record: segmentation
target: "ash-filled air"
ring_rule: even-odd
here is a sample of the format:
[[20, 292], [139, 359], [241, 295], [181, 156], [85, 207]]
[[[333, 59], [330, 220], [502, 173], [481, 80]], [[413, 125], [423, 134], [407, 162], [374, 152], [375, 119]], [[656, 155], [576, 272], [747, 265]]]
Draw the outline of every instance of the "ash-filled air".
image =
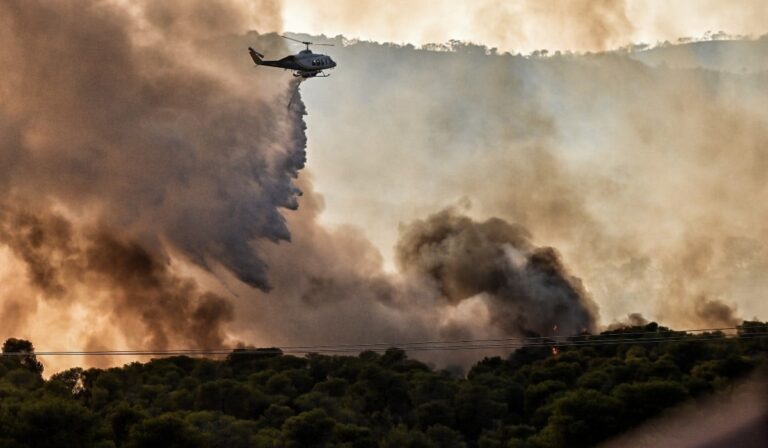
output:
[[[337, 46], [328, 51], [340, 64], [331, 78], [307, 84], [288, 107], [297, 85], [287, 72], [254, 68], [245, 50], [250, 45], [275, 58], [297, 51], [273, 32], [282, 29], [278, 2], [20, 2], [0, 5], [0, 233], [0, 336], [30, 338], [38, 348], [60, 350], [193, 348], [250, 345], [319, 345], [562, 334], [590, 331], [636, 311], [665, 323], [698, 326], [734, 324], [740, 317], [766, 312], [758, 298], [766, 265], [762, 170], [765, 160], [766, 98], [759, 56], [765, 54], [765, 39], [744, 42], [747, 65], [738, 68], [690, 48], [679, 54], [614, 52], [589, 55], [515, 56], [457, 42], [420, 49], [334, 39]], [[613, 45], [622, 32], [593, 35], [580, 25], [572, 30], [590, 49]], [[423, 355], [442, 364], [465, 363], [489, 351]], [[626, 18], [609, 8], [600, 18], [627, 28]], [[71, 363], [120, 363], [121, 359], [72, 359]], [[308, 144], [312, 174], [304, 172]]]
[[[280, 29], [279, 11], [267, 2], [219, 2], [215, 5], [200, 1], [118, 3], [81, 1], [55, 2], [32, 1], [0, 5], [0, 60], [5, 68], [0, 81], [0, 226], [3, 288], [0, 292], [3, 336], [30, 337], [38, 347], [60, 349], [207, 346], [233, 343], [223, 324], [233, 319], [231, 299], [204, 291], [180, 270], [183, 263], [208, 269], [221, 266], [249, 286], [268, 291], [267, 266], [254, 244], [259, 240], [288, 241], [291, 234], [279, 209], [296, 209], [300, 192], [293, 182], [305, 162], [304, 107], [299, 101], [290, 109], [284, 107], [295, 86], [283, 78], [263, 72], [256, 83], [248, 58], [236, 59], [245, 49], [217, 40], [222, 34], [247, 31], [252, 25], [268, 31]], [[249, 37], [267, 51], [287, 51], [277, 34], [265, 37], [252, 33]]]

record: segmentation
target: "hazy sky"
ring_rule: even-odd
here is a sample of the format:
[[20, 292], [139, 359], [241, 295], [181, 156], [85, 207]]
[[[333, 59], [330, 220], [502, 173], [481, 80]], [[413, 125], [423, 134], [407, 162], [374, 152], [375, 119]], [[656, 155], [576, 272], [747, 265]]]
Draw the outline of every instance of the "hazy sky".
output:
[[339, 34], [369, 40], [419, 44], [457, 39], [477, 42], [506, 51], [526, 53], [536, 49], [590, 51], [613, 48], [636, 42], [673, 41], [683, 36], [702, 37], [706, 31], [756, 35], [768, 33], [768, 2], [761, 0], [522, 0], [509, 1], [489, 0], [392, 0], [388, 1], [364, 0], [284, 0], [284, 30], [334, 36]]
[[[326, 49], [340, 64], [331, 78], [302, 83], [300, 96], [289, 102], [298, 85], [289, 72], [254, 67], [244, 50], [251, 45], [273, 58], [301, 48], [269, 32], [304, 32], [419, 44], [458, 38], [523, 53], [539, 48], [584, 51], [610, 49], [631, 43], [702, 35], [708, 30], [760, 35], [768, 14], [762, 2], [635, 2], [592, 0], [503, 2], [369, 1], [220, 0], [27, 2], [0, 2], [0, 96], [0, 322], [0, 337], [30, 338], [39, 349], [206, 347], [243, 343], [273, 346], [450, 338], [494, 338], [558, 327], [566, 331], [595, 329], [636, 311], [670, 325], [731, 325], [740, 318], [766, 315], [768, 255], [768, 190], [763, 179], [768, 161], [768, 96], [764, 88], [768, 39], [704, 45], [725, 51], [695, 52], [701, 46], [667, 47], [652, 54], [671, 65], [644, 64], [622, 55], [538, 58], [488, 55], [469, 46], [447, 54], [363, 42]], [[46, 366], [50, 372], [73, 363], [108, 365], [122, 360], [66, 358]], [[671, 69], [679, 62], [696, 68], [703, 61], [714, 69]]]

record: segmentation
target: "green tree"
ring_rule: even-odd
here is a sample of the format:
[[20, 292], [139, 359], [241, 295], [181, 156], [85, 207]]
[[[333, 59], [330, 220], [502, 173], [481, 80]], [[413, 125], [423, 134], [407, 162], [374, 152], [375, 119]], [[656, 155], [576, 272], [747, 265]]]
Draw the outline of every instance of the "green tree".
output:
[[658, 413], [662, 410], [670, 407], [682, 401], [688, 397], [688, 393], [683, 385], [668, 380], [651, 380], [653, 381], [618, 385], [611, 394], [623, 402], [624, 406], [623, 414], [628, 420], [624, 426], [628, 427]]
[[137, 424], [131, 429], [129, 438], [126, 447], [131, 448], [191, 448], [204, 447], [207, 445], [205, 436], [201, 432], [190, 425], [180, 418], [172, 414], [165, 414], [163, 415], [145, 420]]
[[405, 425], [401, 424], [392, 428], [383, 439], [380, 444], [380, 448], [435, 448], [434, 443], [429, 440], [423, 432], [416, 430], [409, 430]]
[[43, 366], [36, 358], [34, 354], [34, 347], [31, 342], [23, 339], [9, 338], [4, 342], [2, 349], [3, 354], [8, 358], [15, 360], [19, 365], [36, 374], [40, 375], [43, 371]]
[[466, 445], [460, 432], [443, 425], [436, 425], [429, 428], [426, 433], [429, 440], [438, 448], [466, 448]]
[[286, 420], [282, 429], [282, 433], [287, 446], [290, 447], [320, 447], [325, 446], [330, 441], [335, 424], [334, 420], [328, 416], [325, 412], [319, 409], [307, 411]]
[[260, 427], [269, 427], [280, 428], [288, 418], [292, 417], [294, 414], [293, 410], [289, 407], [277, 404], [271, 404], [264, 413], [262, 417], [259, 421]]
[[333, 433], [333, 446], [351, 448], [373, 448], [378, 446], [374, 437], [370, 429], [368, 428], [351, 424], [339, 424], [337, 423], [334, 428]]
[[546, 427], [538, 434], [531, 438], [535, 446], [548, 447], [583, 447], [590, 446], [616, 433], [619, 428], [618, 419], [623, 411], [622, 403], [617, 399], [594, 390], [577, 389], [568, 393], [554, 402], [554, 411]]
[[417, 424], [421, 429], [425, 429], [431, 426], [439, 424], [449, 427], [454, 427], [456, 418], [454, 408], [452, 404], [445, 400], [435, 400], [422, 404], [415, 409], [415, 413]]
[[18, 409], [18, 415], [17, 426], [12, 430], [16, 439], [31, 448], [64, 447], [92, 447], [105, 438], [106, 434], [103, 424], [97, 415], [86, 408], [70, 400], [59, 398], [44, 397], [25, 402]]
[[131, 406], [124, 402], [122, 402], [113, 407], [107, 414], [106, 418], [113, 437], [118, 446], [126, 441], [132, 427], [146, 418], [146, 414], [139, 409]]
[[499, 420], [504, 419], [507, 409], [507, 405], [497, 400], [499, 397], [490, 389], [486, 386], [474, 384], [469, 381], [465, 381], [462, 385], [456, 397], [455, 402], [457, 425], [458, 428], [464, 436], [471, 440], [475, 440], [483, 429], [492, 427]]
[[559, 393], [566, 391], [568, 387], [566, 384], [560, 381], [552, 380], [546, 380], [539, 383], [535, 383], [528, 386], [525, 391], [525, 404], [526, 412], [530, 415], [536, 412], [538, 408], [545, 404], [550, 400], [557, 397]]
[[79, 394], [84, 389], [83, 378], [83, 368], [76, 367], [55, 374], [49, 379], [49, 383], [61, 386], [62, 390], [73, 396]]

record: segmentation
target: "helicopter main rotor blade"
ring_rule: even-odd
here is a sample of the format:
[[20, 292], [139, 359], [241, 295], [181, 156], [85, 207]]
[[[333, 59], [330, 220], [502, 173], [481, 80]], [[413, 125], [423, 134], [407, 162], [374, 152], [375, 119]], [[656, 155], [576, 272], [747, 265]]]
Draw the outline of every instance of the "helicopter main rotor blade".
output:
[[307, 41], [301, 41], [297, 39], [288, 36], [282, 35], [280, 36], [282, 37], [289, 40], [304, 44], [305, 45], [313, 45], [330, 46], [334, 46], [334, 44], [320, 43], [315, 43]]
[[301, 41], [297, 39], [293, 38], [283, 35], [280, 36], [286, 39], [294, 41], [299, 43], [306, 44], [307, 44], [307, 42]]

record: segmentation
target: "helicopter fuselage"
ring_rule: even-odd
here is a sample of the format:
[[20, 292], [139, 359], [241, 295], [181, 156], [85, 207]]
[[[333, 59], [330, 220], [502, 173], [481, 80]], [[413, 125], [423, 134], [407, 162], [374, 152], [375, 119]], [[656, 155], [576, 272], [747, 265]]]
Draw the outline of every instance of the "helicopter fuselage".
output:
[[311, 50], [301, 50], [298, 54], [285, 57], [278, 60], [264, 60], [262, 55], [251, 48], [248, 48], [252, 58], [257, 65], [261, 65], [282, 68], [294, 71], [293, 75], [297, 77], [308, 78], [319, 76], [329, 76], [327, 75], [322, 75], [323, 70], [335, 68], [337, 64], [327, 55], [313, 53]]

